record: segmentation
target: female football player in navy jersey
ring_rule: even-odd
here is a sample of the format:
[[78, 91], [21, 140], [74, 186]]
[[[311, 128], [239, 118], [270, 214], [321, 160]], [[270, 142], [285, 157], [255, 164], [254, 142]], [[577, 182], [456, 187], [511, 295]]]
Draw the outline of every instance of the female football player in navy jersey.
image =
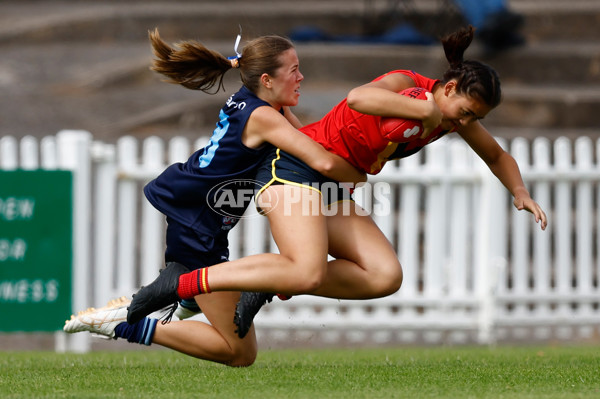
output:
[[[301, 125], [289, 108], [298, 104], [300, 83], [303, 79], [295, 49], [290, 41], [278, 36], [264, 36], [249, 42], [240, 54], [236, 50], [236, 56], [228, 59], [194, 41], [183, 42], [172, 48], [160, 38], [157, 30], [149, 35], [156, 58], [152, 69], [166, 76], [169, 82], [180, 84], [187, 88], [208, 92], [215, 87], [220, 90], [225, 72], [235, 68], [239, 70], [243, 87], [229, 98], [219, 114], [219, 120], [208, 145], [192, 154], [186, 162], [174, 164], [143, 188], [146, 198], [168, 218], [165, 259], [169, 267], [186, 272], [226, 261], [229, 257], [227, 234], [243, 214], [252, 195], [240, 204], [229, 205], [226, 209], [216, 209], [219, 205], [210, 194], [217, 186], [230, 190], [251, 189], [258, 165], [274, 146], [284, 148], [320, 172], [336, 180], [357, 182], [367, 180], [365, 175], [296, 129]], [[127, 313], [127, 301], [116, 301], [105, 307], [112, 316], [111, 322], [98, 324], [93, 321], [98, 316], [92, 311], [75, 317], [64, 327], [67, 332], [90, 330], [115, 338], [120, 337], [130, 341], [148, 345], [152, 342], [201, 358], [236, 366], [251, 365], [256, 357], [256, 339], [252, 333], [243, 340], [236, 336], [232, 322], [235, 306], [240, 296], [239, 292], [219, 292], [196, 301], [211, 324], [195, 321], [157, 325], [157, 319], [146, 318], [134, 324], [122, 323]], [[190, 341], [190, 337], [201, 337], [201, 341]], [[223, 182], [235, 182], [231, 185], [219, 186]], [[106, 321], [110, 318], [103, 315], [102, 320]]]

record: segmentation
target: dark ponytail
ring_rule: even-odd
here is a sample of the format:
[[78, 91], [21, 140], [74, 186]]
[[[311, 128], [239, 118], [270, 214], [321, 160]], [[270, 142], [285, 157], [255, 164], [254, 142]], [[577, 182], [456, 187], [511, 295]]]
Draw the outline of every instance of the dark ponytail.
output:
[[461, 28], [461, 29], [443, 38], [442, 42], [445, 54], [450, 66], [443, 76], [444, 83], [454, 79], [457, 83], [457, 92], [476, 98], [493, 108], [500, 104], [501, 100], [501, 86], [499, 77], [496, 71], [491, 67], [478, 61], [472, 60], [464, 60], [464, 53], [471, 43], [474, 36], [474, 27]]

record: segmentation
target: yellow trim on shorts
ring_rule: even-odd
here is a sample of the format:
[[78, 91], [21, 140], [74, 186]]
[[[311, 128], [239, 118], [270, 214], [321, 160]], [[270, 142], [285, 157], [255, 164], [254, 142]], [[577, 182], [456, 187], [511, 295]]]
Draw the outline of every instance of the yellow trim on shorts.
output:
[[280, 150], [278, 147], [276, 151], [277, 156], [272, 162], [272, 179], [259, 190], [255, 196], [255, 203], [262, 192], [272, 185], [275, 181], [283, 184], [287, 184], [303, 188], [308, 188], [318, 192], [321, 196], [322, 194], [320, 190], [312, 186], [283, 179], [276, 176], [276, 169], [275, 165], [276, 161], [281, 158], [280, 154]]

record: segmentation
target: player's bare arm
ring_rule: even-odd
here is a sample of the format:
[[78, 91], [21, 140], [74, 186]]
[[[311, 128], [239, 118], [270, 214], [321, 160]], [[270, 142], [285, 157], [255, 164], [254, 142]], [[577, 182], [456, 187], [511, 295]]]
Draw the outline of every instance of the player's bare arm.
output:
[[347, 97], [348, 106], [352, 109], [359, 112], [367, 114], [421, 120], [424, 128], [424, 138], [441, 123], [442, 118], [442, 114], [439, 108], [435, 102], [431, 94], [426, 101], [399, 95], [398, 93], [411, 87], [415, 87], [415, 82], [409, 77], [403, 74], [390, 74], [377, 81], [371, 82], [351, 90]]
[[269, 107], [259, 107], [253, 113], [246, 126], [243, 137], [244, 144], [252, 143], [256, 147], [262, 143], [267, 142], [300, 159], [316, 171], [336, 181], [357, 183], [366, 181], [366, 175], [355, 168], [342, 158], [328, 151], [322, 146], [292, 126], [286, 118], [277, 111]]
[[540, 223], [542, 230], [545, 230], [547, 223], [547, 218], [544, 212], [541, 208], [531, 197], [529, 192], [525, 186], [516, 160], [502, 148], [480, 122], [476, 121], [460, 128], [459, 134], [488, 166], [493, 173], [514, 197], [513, 204], [519, 210], [527, 210], [533, 214], [536, 222]]
[[286, 106], [283, 107], [285, 117], [291, 125], [297, 129], [300, 129], [303, 125], [301, 122], [292, 111], [290, 107]]

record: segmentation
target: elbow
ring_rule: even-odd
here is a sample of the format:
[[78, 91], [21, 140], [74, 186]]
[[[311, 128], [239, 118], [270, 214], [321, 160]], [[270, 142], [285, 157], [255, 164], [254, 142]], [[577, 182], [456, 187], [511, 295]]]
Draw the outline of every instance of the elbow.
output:
[[499, 149], [499, 151], [491, 156], [487, 159], [485, 161], [488, 165], [491, 170], [506, 167], [506, 165], [514, 164], [516, 167], [517, 163], [516, 160], [509, 153], [502, 149]]
[[326, 159], [320, 159], [314, 168], [316, 171], [323, 175], [328, 176], [331, 174], [335, 167], [335, 164], [333, 160], [329, 158], [324, 158]]
[[358, 89], [352, 89], [348, 94], [346, 98], [346, 100], [348, 107], [354, 110], [356, 110], [360, 105], [360, 93]]

